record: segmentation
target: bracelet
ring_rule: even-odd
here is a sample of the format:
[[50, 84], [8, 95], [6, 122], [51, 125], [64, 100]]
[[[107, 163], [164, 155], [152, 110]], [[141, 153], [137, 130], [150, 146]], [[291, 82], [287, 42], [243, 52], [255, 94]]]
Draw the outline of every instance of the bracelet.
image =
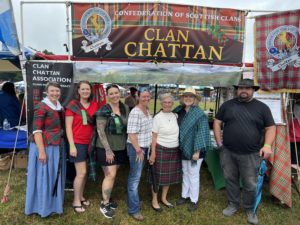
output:
[[264, 144], [264, 147], [267, 147], [271, 149], [273, 147], [269, 144]]

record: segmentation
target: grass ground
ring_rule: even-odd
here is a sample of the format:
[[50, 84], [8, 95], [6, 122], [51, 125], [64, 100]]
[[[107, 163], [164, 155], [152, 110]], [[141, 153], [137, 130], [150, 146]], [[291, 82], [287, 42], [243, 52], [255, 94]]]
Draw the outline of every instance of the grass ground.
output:
[[[134, 221], [127, 213], [126, 198], [126, 190], [128, 171], [128, 166], [123, 166], [119, 171], [112, 195], [119, 205], [116, 211], [116, 217], [111, 220], [105, 219], [99, 211], [99, 203], [101, 198], [100, 183], [103, 177], [102, 173], [99, 171], [97, 182], [88, 182], [86, 188], [86, 197], [93, 203], [84, 214], [75, 214], [71, 207], [73, 195], [73, 192], [65, 192], [64, 214], [60, 215], [54, 215], [48, 218], [42, 219], [38, 216], [24, 216], [26, 178], [26, 170], [13, 170], [12, 174], [11, 183], [12, 191], [9, 196], [9, 202], [6, 204], [0, 204], [0, 225], [23, 225], [27, 224], [38, 225], [62, 224], [66, 225], [79, 224], [91, 224], [106, 225], [110, 224], [119, 225], [133, 225], [137, 224], [154, 225], [192, 225], [196, 224], [209, 225], [240, 225], [247, 224], [245, 213], [241, 210], [235, 215], [229, 218], [222, 216], [222, 209], [226, 207], [226, 195], [225, 190], [216, 191], [207, 168], [202, 167], [201, 174], [201, 189], [199, 203], [199, 209], [192, 213], [188, 212], [187, 206], [177, 207], [170, 209], [163, 207], [164, 211], [159, 214], [153, 211], [151, 207], [151, 198], [150, 187], [145, 181], [146, 172], [144, 172], [140, 185], [140, 192], [142, 203], [142, 212], [146, 219], [143, 223]], [[258, 216], [260, 224], [271, 225], [295, 225], [300, 224], [300, 197], [293, 188], [293, 207], [290, 209], [284, 207], [278, 203], [273, 201], [268, 191], [268, 184], [265, 182], [262, 200], [258, 212]], [[168, 200], [173, 203], [180, 197], [181, 185], [175, 185], [170, 188]], [[0, 171], [0, 197], [5, 186], [8, 173], [7, 171]], [[214, 103], [207, 102], [207, 109], [214, 108]], [[150, 106], [150, 110], [152, 114], [154, 104], [152, 99]], [[204, 102], [202, 102], [199, 107], [204, 108]], [[157, 108], [161, 108], [158, 103]], [[179, 104], [176, 101], [175, 106]]]
[[[26, 170], [13, 170], [11, 183], [12, 191], [9, 196], [9, 202], [5, 204], [0, 204], [0, 225], [49, 224], [98, 224], [103, 225], [114, 224], [127, 225], [142, 224], [133, 220], [127, 213], [126, 198], [126, 185], [128, 173], [128, 166], [122, 166], [119, 172], [112, 195], [119, 205], [114, 219], [105, 219], [99, 211], [100, 191], [100, 183], [103, 177], [100, 172], [97, 182], [88, 182], [86, 188], [86, 197], [92, 202], [92, 206], [87, 209], [86, 213], [82, 214], [75, 214], [71, 208], [72, 200], [72, 192], [65, 192], [64, 214], [60, 215], [56, 215], [43, 219], [36, 215], [28, 216], [24, 216]], [[146, 219], [143, 224], [148, 225], [160, 224], [169, 225], [192, 225], [196, 224], [211, 225], [238, 225], [247, 224], [245, 213], [241, 210], [235, 215], [229, 218], [222, 216], [222, 210], [226, 205], [226, 195], [225, 190], [215, 191], [208, 169], [202, 166], [201, 175], [201, 190], [198, 210], [192, 213], [188, 212], [187, 206], [180, 206], [170, 209], [163, 207], [163, 213], [158, 213], [154, 212], [151, 207], [151, 196], [149, 186], [145, 181], [146, 172], [143, 175], [140, 185], [140, 192], [142, 203], [142, 212]], [[262, 201], [258, 210], [258, 216], [261, 224], [272, 225], [282, 225], [280, 224], [295, 225], [300, 224], [300, 202], [299, 196], [293, 188], [293, 207], [288, 209], [279, 204], [274, 202], [268, 192], [268, 184], [265, 183]], [[180, 195], [180, 184], [170, 187], [169, 199], [173, 204]], [[8, 172], [1, 171], [0, 176], [0, 190], [2, 195]]]

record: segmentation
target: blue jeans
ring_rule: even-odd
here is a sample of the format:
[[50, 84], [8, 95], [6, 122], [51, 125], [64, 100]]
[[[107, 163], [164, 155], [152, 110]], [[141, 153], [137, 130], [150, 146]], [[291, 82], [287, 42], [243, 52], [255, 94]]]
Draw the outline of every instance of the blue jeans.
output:
[[133, 215], [134, 215], [140, 212], [140, 202], [139, 198], [138, 189], [139, 184], [141, 175], [145, 160], [147, 160], [148, 148], [142, 148], [142, 149], [144, 153], [144, 161], [142, 162], [137, 162], [136, 159], [136, 152], [132, 144], [128, 143], [127, 144], [127, 150], [129, 158], [130, 165], [130, 169], [128, 179], [127, 189], [128, 193], [128, 214]]
[[229, 204], [237, 208], [241, 207], [240, 206], [240, 177], [242, 182], [243, 188], [243, 205], [245, 210], [252, 210], [254, 206], [256, 193], [256, 186], [259, 168], [261, 160], [259, 156], [259, 152], [256, 152], [248, 154], [238, 154], [231, 151], [223, 147], [220, 151], [220, 160], [223, 171], [224, 176], [227, 195], [228, 200]]

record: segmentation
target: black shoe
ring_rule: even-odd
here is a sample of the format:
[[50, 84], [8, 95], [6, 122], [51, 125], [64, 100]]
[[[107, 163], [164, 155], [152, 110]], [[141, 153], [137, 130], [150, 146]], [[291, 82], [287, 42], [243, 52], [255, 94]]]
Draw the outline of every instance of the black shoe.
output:
[[198, 208], [198, 204], [193, 202], [190, 202], [188, 209], [190, 212], [194, 211]]
[[189, 198], [184, 198], [182, 197], [176, 201], [176, 205], [179, 205], [177, 206], [182, 205], [186, 203], [191, 199]]
[[152, 209], [157, 212], [159, 213], [163, 211], [163, 209], [161, 207], [157, 208], [155, 208], [152, 204]]
[[100, 212], [107, 218], [113, 218], [114, 214], [115, 215], [113, 210], [111, 209], [109, 203], [103, 204], [105, 203], [101, 202], [100, 207]]
[[114, 200], [111, 199], [113, 198], [110, 198], [109, 203], [110, 208], [114, 210], [117, 209], [118, 205]]
[[168, 208], [174, 208], [174, 205], [171, 203], [165, 204], [167, 203], [162, 202], [162, 204]]

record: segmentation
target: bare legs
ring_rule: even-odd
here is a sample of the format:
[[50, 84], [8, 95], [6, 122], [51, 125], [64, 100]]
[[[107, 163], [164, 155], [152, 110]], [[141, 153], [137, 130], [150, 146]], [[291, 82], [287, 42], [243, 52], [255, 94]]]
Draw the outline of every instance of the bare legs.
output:
[[[87, 168], [87, 164], [85, 160], [84, 162], [80, 162], [76, 163], [75, 162], [76, 176], [73, 183], [74, 191], [73, 207], [74, 206], [81, 206], [81, 201], [84, 200], [83, 194], [86, 181]], [[80, 210], [78, 208], [78, 211], [82, 211], [83, 213], [84, 209], [83, 208]]]
[[103, 166], [102, 168], [105, 176], [102, 183], [102, 193], [103, 203], [106, 204], [108, 203], [111, 196], [111, 194], [114, 184], [117, 171], [119, 167], [119, 165], [113, 165], [111, 166]]
[[[162, 194], [161, 199], [162, 203], [164, 203], [166, 205], [170, 205], [170, 201], [169, 203], [167, 199], [167, 195], [169, 188], [169, 186], [162, 186]], [[160, 208], [158, 201], [157, 194], [158, 193], [154, 193], [152, 188], [152, 206], [155, 208]]]

